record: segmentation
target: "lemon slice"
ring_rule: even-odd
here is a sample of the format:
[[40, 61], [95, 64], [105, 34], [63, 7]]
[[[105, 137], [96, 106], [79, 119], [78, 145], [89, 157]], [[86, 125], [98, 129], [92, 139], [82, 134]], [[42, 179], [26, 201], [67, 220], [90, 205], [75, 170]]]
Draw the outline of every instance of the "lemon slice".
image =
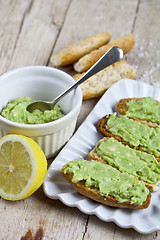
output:
[[19, 200], [28, 197], [36, 191], [42, 184], [46, 175], [47, 169], [47, 161], [45, 156], [39, 145], [35, 141], [30, 138], [24, 136], [18, 135], [7, 135], [0, 139], [0, 196], [5, 199], [10, 200]]

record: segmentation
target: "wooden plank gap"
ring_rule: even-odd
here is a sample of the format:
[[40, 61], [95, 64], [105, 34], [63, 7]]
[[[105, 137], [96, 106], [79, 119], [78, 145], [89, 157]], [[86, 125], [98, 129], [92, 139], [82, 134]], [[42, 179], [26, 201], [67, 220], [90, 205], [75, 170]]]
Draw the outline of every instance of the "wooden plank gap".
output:
[[15, 47], [14, 48], [15, 50], [18, 40], [18, 39], [22, 30], [26, 16], [27, 15], [30, 13], [33, 3], [33, 0], [32, 0], [26, 9], [24, 13], [24, 15], [21, 22], [19, 30], [19, 34], [17, 34], [17, 38], [15, 42]]
[[31, 0], [30, 5], [29, 3], [28, 8], [27, 7], [24, 15], [25, 16], [30, 13], [33, 5], [34, 0]]
[[156, 230], [155, 235], [155, 240], [158, 239], [158, 232]]
[[[70, 7], [72, 0], [70, 0], [70, 1], [67, 8], [66, 9], [66, 14], [64, 16], [61, 26], [60, 25], [59, 30], [56, 38], [54, 43], [50, 54], [48, 58], [48, 60], [46, 64], [46, 66], [48, 66], [50, 62], [50, 59], [53, 53], [55, 46], [57, 42], [62, 29], [67, 15], [67, 13]], [[57, 24], [53, 21], [52, 23], [57, 26]]]
[[113, 235], [113, 240], [114, 240], [114, 239], [116, 235], [117, 230], [117, 226], [114, 222], [115, 225]]
[[132, 33], [133, 33], [135, 26], [136, 21], [139, 9], [140, 3], [141, 0], [138, 0], [135, 14], [132, 27], [131, 32]]
[[87, 232], [89, 221], [89, 215], [87, 218], [86, 224], [83, 235], [82, 240], [85, 240], [85, 236]]

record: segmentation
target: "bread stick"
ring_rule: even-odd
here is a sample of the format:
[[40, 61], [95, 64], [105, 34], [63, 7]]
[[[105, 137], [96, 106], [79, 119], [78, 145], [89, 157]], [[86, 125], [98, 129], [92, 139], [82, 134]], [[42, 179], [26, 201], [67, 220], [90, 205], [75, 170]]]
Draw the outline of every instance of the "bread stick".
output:
[[110, 32], [104, 32], [94, 36], [86, 38], [86, 39], [80, 41], [76, 41], [70, 44], [63, 48], [59, 51], [51, 56], [51, 62], [53, 65], [54, 66], [65, 66], [73, 63], [77, 61], [78, 59], [87, 54], [93, 50], [98, 48], [103, 45], [109, 42], [112, 36]]
[[[102, 96], [105, 91], [113, 84], [123, 78], [129, 78], [134, 79], [136, 76], [135, 69], [128, 64], [127, 63], [125, 60], [121, 60], [116, 63], [108, 67], [91, 77], [83, 83], [80, 86], [82, 90], [83, 95], [83, 99], [89, 99], [98, 97]], [[73, 77], [77, 80], [85, 73], [81, 74], [77, 74]]]
[[88, 54], [83, 57], [79, 59], [79, 61], [74, 64], [74, 70], [78, 72], [82, 72], [86, 71], [96, 63], [111, 47], [116, 46], [120, 47], [123, 50], [124, 54], [128, 53], [133, 47], [135, 43], [134, 35], [132, 34], [128, 34], [130, 35], [126, 35], [123, 37], [118, 38], [114, 40], [114, 41], [107, 44], [103, 46], [98, 49], [94, 50]]

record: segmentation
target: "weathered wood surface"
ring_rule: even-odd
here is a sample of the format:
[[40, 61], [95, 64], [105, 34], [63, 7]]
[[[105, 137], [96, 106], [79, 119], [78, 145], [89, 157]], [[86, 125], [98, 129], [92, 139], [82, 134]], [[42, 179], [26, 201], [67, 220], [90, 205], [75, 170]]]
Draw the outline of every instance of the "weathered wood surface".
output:
[[[110, 31], [112, 34], [112, 39], [131, 33], [135, 33], [136, 44], [133, 50], [125, 57], [129, 63], [133, 65], [137, 71], [137, 79], [152, 83], [157, 81], [157, 86], [160, 81], [160, 40], [159, 24], [160, 0], [122, 0], [124, 1], [116, 0], [109, 1], [103, 0], [61, 0], [57, 1], [53, 0], [0, 0], [0, 74], [15, 68], [30, 65], [47, 65], [51, 66], [50, 59], [51, 54], [72, 41], [79, 39], [104, 31]], [[31, 240], [35, 239], [56, 240], [62, 239], [67, 240], [84, 240], [141, 239], [160, 239], [160, 232], [158, 231], [148, 235], [142, 235], [131, 229], [123, 229], [112, 223], [106, 223], [93, 216], [88, 216], [82, 213], [77, 208], [70, 208], [62, 204], [60, 201], [48, 199], [44, 194], [41, 187], [37, 192], [30, 197], [24, 200], [15, 202], [10, 202], [0, 199], [0, 240], [14, 240], [24, 239]], [[81, 124], [98, 100], [88, 100], [83, 103], [82, 109], [78, 120], [77, 127]], [[71, 74], [75, 74], [70, 66], [62, 70]]]

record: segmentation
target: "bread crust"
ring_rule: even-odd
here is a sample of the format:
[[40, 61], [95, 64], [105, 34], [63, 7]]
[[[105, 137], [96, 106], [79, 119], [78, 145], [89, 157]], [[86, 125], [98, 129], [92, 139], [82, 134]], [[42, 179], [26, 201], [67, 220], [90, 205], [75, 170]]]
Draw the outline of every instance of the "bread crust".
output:
[[87, 54], [83, 57], [78, 60], [79, 61], [75, 63], [73, 67], [74, 67], [74, 70], [78, 72], [82, 72], [86, 71], [96, 63], [111, 47], [115, 46], [119, 47], [123, 50], [124, 54], [128, 53], [133, 47], [135, 43], [134, 35], [132, 34], [131, 34], [115, 39], [114, 41], [107, 44], [97, 49], [92, 51], [88, 54]]
[[77, 183], [73, 183], [71, 180], [71, 176], [69, 173], [65, 174], [64, 175], [63, 167], [61, 171], [61, 172], [65, 178], [73, 187], [75, 189], [81, 194], [91, 199], [101, 203], [108, 206], [121, 208], [138, 209], [145, 209], [149, 206], [151, 198], [151, 193], [149, 193], [146, 200], [141, 206], [139, 205], [132, 204], [127, 201], [128, 202], [121, 203], [117, 200], [114, 198], [110, 196], [106, 196], [104, 197], [100, 195], [99, 191], [95, 188], [88, 188], [84, 186], [81, 182]]
[[109, 32], [103, 32], [101, 33], [91, 37], [89, 37], [79, 41], [76, 41], [66, 46], [56, 53], [52, 55], [50, 60], [54, 67], [55, 66], [66, 66], [73, 63], [86, 54], [87, 54], [93, 50], [94, 50], [109, 42], [111, 38], [112, 34]]
[[[126, 78], [135, 79], [136, 76], [135, 69], [131, 66], [124, 60], [121, 60], [104, 69], [98, 73], [91, 77], [80, 85], [82, 92], [84, 101], [86, 99], [96, 98], [102, 96], [107, 89], [116, 82], [123, 78]], [[80, 73], [82, 74], [78, 74], [74, 75], [74, 77], [77, 81], [81, 76], [83, 76], [84, 73]]]
[[[127, 110], [128, 110], [127, 103], [128, 102], [131, 100], [135, 100], [137, 101], [141, 98], [124, 98], [126, 99], [121, 99], [117, 104], [116, 106], [119, 113], [123, 115], [125, 115]], [[156, 128], [160, 128], [160, 125], [156, 123], [147, 121], [148, 120], [141, 120], [137, 118], [133, 118], [133, 119], [149, 126], [150, 127]]]

